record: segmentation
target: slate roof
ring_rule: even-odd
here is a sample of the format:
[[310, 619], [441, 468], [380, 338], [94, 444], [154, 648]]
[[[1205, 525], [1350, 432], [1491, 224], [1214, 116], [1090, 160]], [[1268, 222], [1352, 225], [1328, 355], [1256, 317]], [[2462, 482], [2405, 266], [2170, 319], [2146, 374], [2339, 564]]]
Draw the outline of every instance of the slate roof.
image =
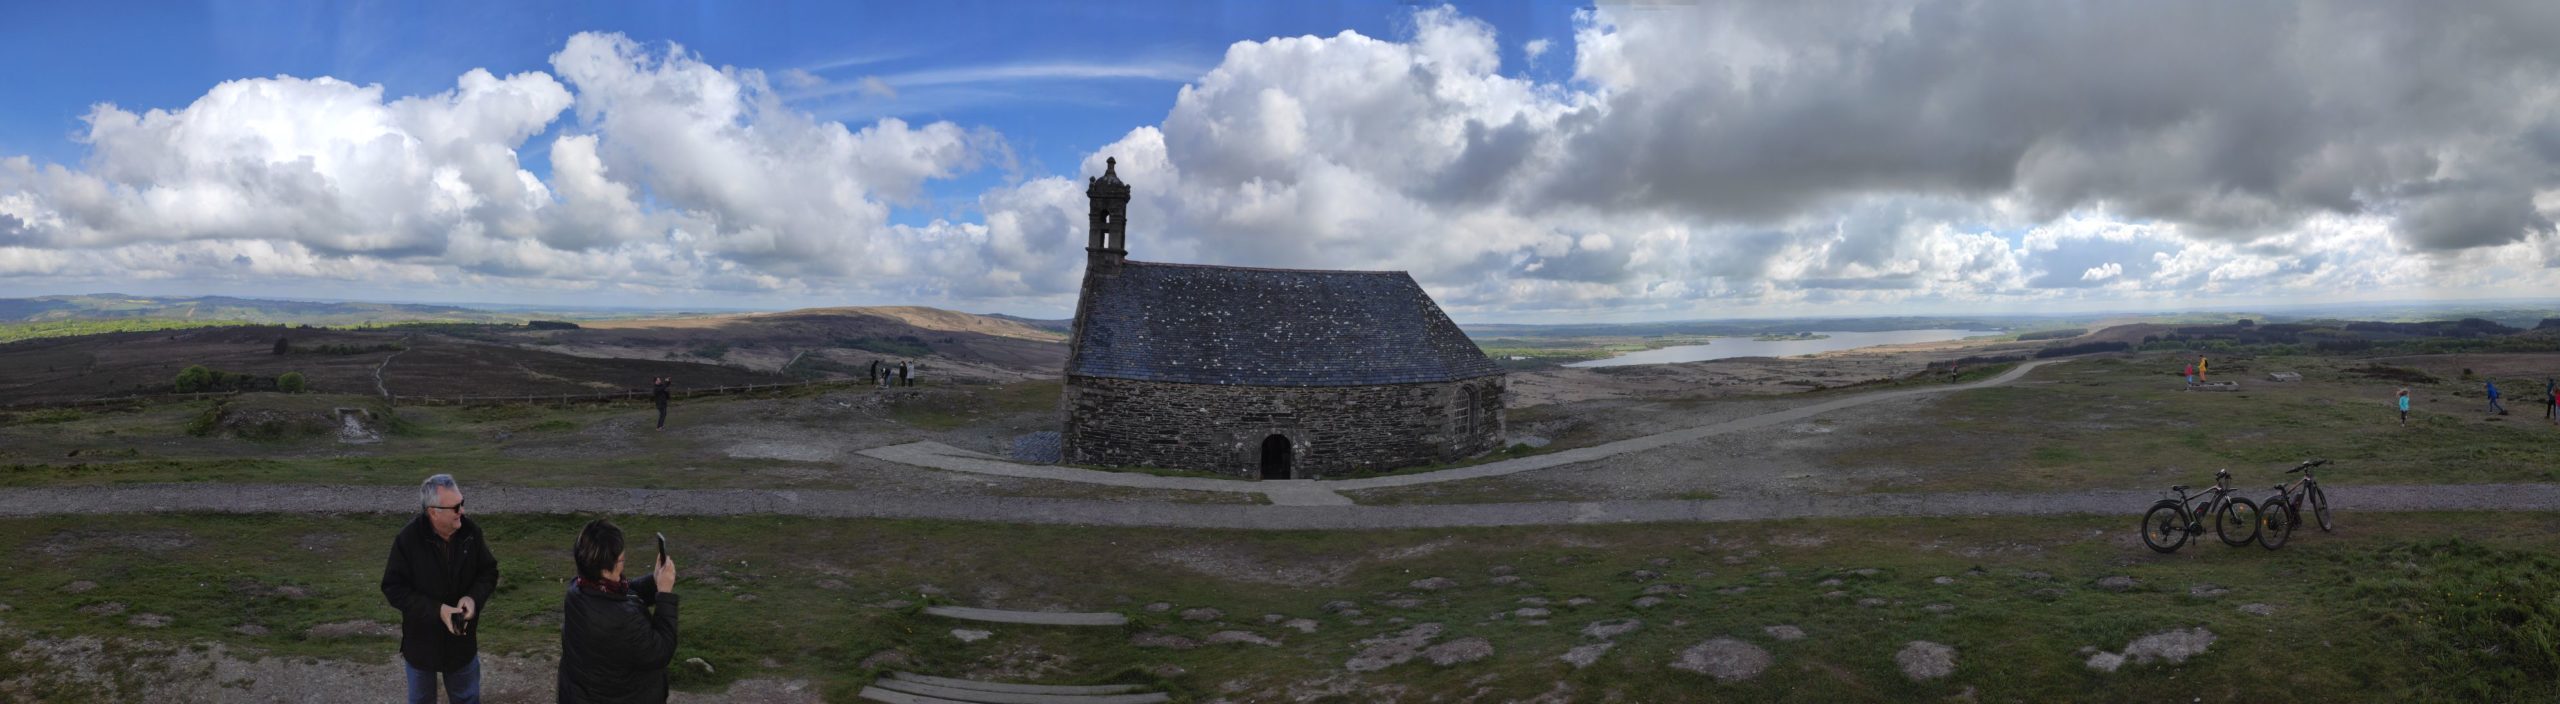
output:
[[1086, 317], [1070, 375], [1183, 383], [1265, 386], [1356, 386], [1450, 381], [1503, 374], [1405, 272], [1283, 270], [1124, 261], [1117, 276], [1096, 277], [1084, 304]]

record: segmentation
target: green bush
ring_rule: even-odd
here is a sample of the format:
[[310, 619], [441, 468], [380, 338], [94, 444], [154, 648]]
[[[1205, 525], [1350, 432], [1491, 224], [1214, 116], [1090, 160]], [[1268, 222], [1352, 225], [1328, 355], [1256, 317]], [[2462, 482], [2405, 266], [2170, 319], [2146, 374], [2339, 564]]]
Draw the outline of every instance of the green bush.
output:
[[217, 374], [203, 365], [193, 365], [182, 370], [175, 378], [175, 390], [180, 393], [194, 393], [214, 390]]
[[277, 377], [276, 381], [279, 392], [294, 394], [304, 393], [307, 389], [307, 384], [304, 375], [298, 372], [287, 372]]

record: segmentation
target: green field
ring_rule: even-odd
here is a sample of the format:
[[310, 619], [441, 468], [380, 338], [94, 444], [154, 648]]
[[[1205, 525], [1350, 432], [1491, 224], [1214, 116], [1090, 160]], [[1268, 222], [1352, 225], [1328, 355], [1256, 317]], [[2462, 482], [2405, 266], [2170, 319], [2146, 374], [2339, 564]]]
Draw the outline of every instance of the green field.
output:
[[[2282, 551], [2202, 545], [2165, 557], [2142, 550], [2121, 518], [1794, 521], [1781, 523], [1317, 533], [1132, 530], [784, 518], [619, 519], [626, 530], [667, 532], [681, 547], [684, 638], [678, 656], [717, 663], [717, 675], [678, 670], [679, 689], [716, 690], [738, 677], [808, 678], [842, 702], [873, 673], [858, 663], [891, 652], [915, 672], [968, 676], [1036, 663], [1046, 683], [1147, 682], [1187, 696], [1272, 694], [1335, 677], [1364, 640], [1426, 622], [1445, 625], [1443, 640], [1484, 637], [1495, 653], [1484, 661], [1443, 667], [1416, 659], [1363, 677], [1368, 684], [1310, 701], [1424, 700], [1464, 690], [1489, 701], [1532, 697], [1563, 685], [1579, 700], [1900, 701], [1974, 693], [1982, 701], [2235, 701], [2278, 688], [2275, 700], [2538, 700], [2555, 696], [2560, 663], [2560, 514], [2343, 515], [2340, 533], [2303, 535]], [[19, 564], [0, 578], [8, 625], [0, 652], [30, 640], [94, 635], [124, 643], [109, 654], [147, 664], [154, 647], [220, 642], [242, 653], [378, 662], [395, 648], [384, 638], [312, 636], [314, 625], [394, 618], [375, 588], [385, 543], [403, 517], [158, 516], [0, 520], [0, 549]], [[559, 582], [570, 572], [565, 548], [582, 517], [479, 516], [506, 573], [481, 629], [486, 651], [542, 658], [556, 651]], [[972, 625], [917, 614], [924, 603], [1129, 612], [1132, 627], [1089, 629], [991, 626], [995, 638], [964, 645], [947, 631]], [[1667, 666], [1685, 648], [1721, 636], [1761, 645], [1775, 660], [1757, 679], [1724, 685]], [[2143, 634], [2199, 627], [2217, 636], [2210, 649], [2183, 664], [2130, 664], [2115, 674], [2091, 670], [2084, 646], [2117, 653]], [[1898, 672], [1891, 656], [1912, 639], [1949, 644], [1960, 652], [1953, 676], [1915, 684]], [[1579, 670], [1555, 659], [1569, 648], [1599, 641], [1579, 634], [1585, 624], [1627, 617], [1644, 621], [1594, 665]], [[1237, 629], [1282, 642], [1165, 649], [1132, 644], [1144, 632], [1199, 639]], [[60, 683], [63, 675], [0, 659], [0, 678]], [[1526, 597], [1549, 600], [1546, 622], [1513, 614]], [[1317, 621], [1314, 634], [1267, 623], [1264, 613]], [[84, 702], [86, 688], [37, 690], [45, 701]], [[1183, 621], [1174, 614], [1198, 606], [1225, 612], [1216, 622]], [[1367, 624], [1322, 608], [1334, 600], [1355, 602]], [[1764, 627], [1796, 625], [1807, 638], [1778, 642]], [[2120, 593], [2094, 583], [2121, 574], [2140, 583]], [[1431, 576], [1457, 583], [1435, 592], [1408, 585]], [[2274, 617], [2242, 613], [2244, 603], [2275, 606]], [[168, 617], [162, 628], [134, 624], [141, 613]], [[1519, 583], [1494, 585], [1496, 568], [1511, 569]], [[1632, 605], [1660, 585], [1660, 606]], [[2190, 593], [2201, 584], [2230, 590], [2207, 598]], [[149, 679], [145, 666], [109, 676]]]

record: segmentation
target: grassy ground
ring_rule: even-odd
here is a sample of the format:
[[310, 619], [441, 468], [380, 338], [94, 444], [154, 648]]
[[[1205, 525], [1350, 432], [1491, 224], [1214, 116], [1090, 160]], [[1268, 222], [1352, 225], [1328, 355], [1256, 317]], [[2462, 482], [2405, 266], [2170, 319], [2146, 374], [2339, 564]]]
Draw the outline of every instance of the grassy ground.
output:
[[[2214, 360], [2213, 379], [2241, 381], [2242, 392], [2188, 392], [2179, 374], [2183, 353], [2083, 360], [2037, 369], [2023, 383], [1949, 394], [1926, 414], [1861, 431], [1868, 443], [1845, 443], [1828, 460], [1841, 468], [1876, 462], [1879, 448], [1890, 448], [1893, 462], [1916, 468], [1921, 479], [1889, 489], [1921, 491], [1988, 489], [2026, 491], [2163, 486], [2206, 479], [2215, 468], [2232, 468], [2243, 486], [2273, 485], [2295, 461], [2323, 457], [2337, 461], [2323, 477], [2338, 483], [2560, 482], [2560, 464], [2550, 459], [2560, 431], [2540, 418], [2539, 410], [2518, 404], [2504, 418], [2485, 414], [2476, 383], [2415, 384], [2412, 421], [2404, 428], [2388, 405], [2399, 382], [2358, 372], [2372, 363], [2338, 357], [2268, 357]], [[2265, 380], [2269, 371], [2299, 371], [2304, 381], [2280, 383]], [[2521, 377], [2501, 385], [2523, 388]]]
[[[1116, 530], [909, 522], [749, 518], [621, 521], [627, 531], [666, 531], [677, 546], [686, 619], [678, 658], [704, 657], [719, 673], [681, 672], [678, 688], [706, 691], [739, 677], [805, 677], [843, 701], [871, 675], [859, 662], [889, 652], [918, 672], [1071, 682], [1146, 681], [1185, 695], [1266, 700], [1334, 687], [1316, 701], [1418, 700], [1466, 691], [1486, 700], [1533, 697], [1565, 683], [1579, 700], [1871, 701], [1933, 699], [1972, 690], [1984, 701], [2233, 701], [2278, 687], [2281, 700], [2536, 700], [2553, 696], [2560, 669], [2560, 514], [2343, 515], [2340, 533], [2303, 535], [2283, 551], [2203, 545], [2163, 557], [2138, 547], [2128, 518], [1807, 521], [1751, 524], [1319, 533]], [[0, 550], [15, 566], [0, 576], [11, 640], [89, 635], [120, 639], [141, 659], [151, 644], [220, 642], [270, 655], [377, 662], [395, 648], [388, 639], [314, 637], [313, 626], [393, 617], [376, 592], [381, 552], [400, 517], [178, 516], [0, 520]], [[483, 647], [491, 652], [544, 656], [556, 652], [558, 593], [578, 517], [480, 516], [507, 575], [486, 613]], [[1124, 611], [1137, 619], [1125, 630], [989, 626], [994, 638], [964, 645], [947, 633], [962, 624], [876, 604], [892, 599], [1015, 608]], [[1442, 668], [1419, 660], [1360, 676], [1342, 671], [1361, 640], [1421, 623], [1445, 624], [1445, 638], [1485, 637], [1496, 653], [1484, 661]], [[1723, 685], [1664, 666], [1692, 644], [1726, 635], [1766, 647], [1776, 663], [1755, 680]], [[2084, 645], [2115, 653], [2143, 634], [2196, 626], [2217, 635], [2209, 651], [2181, 665], [2137, 664], [2113, 674], [2088, 669]], [[1951, 678], [1914, 684], [1896, 670], [1892, 655], [1912, 639], [1951, 644], [1960, 652]], [[1582, 625], [1622, 617], [1645, 621], [1595, 666], [1577, 671], [1554, 657], [1584, 642]], [[1251, 630], [1284, 646], [1216, 645], [1186, 650], [1135, 647], [1131, 636], [1155, 631], [1197, 639], [1217, 630]], [[1554, 600], [1549, 624], [1509, 615], [1526, 596]], [[1309, 635], [1264, 622], [1263, 613], [1316, 619], [1321, 629]], [[1225, 612], [1216, 623], [1178, 620], [1176, 611], [1205, 605]], [[0, 678], [66, 676], [0, 660]], [[1332, 600], [1357, 601], [1367, 625], [1320, 608]], [[1631, 602], [1654, 585], [1674, 585], [1660, 606], [1637, 608]], [[1798, 625], [1805, 640], [1774, 641], [1764, 626]], [[2119, 593], [2092, 584], [2117, 574], [2141, 584]], [[1446, 576], [1458, 586], [1428, 592], [1407, 583]], [[1494, 567], [1515, 569], [1521, 584], [1492, 585]], [[2240, 604], [2275, 605], [2275, 617], [2242, 614]], [[2189, 593], [2203, 583], [2231, 590], [2211, 599]], [[135, 625], [141, 613], [169, 617], [163, 628]], [[53, 690], [47, 701], [81, 701], [78, 691]]]

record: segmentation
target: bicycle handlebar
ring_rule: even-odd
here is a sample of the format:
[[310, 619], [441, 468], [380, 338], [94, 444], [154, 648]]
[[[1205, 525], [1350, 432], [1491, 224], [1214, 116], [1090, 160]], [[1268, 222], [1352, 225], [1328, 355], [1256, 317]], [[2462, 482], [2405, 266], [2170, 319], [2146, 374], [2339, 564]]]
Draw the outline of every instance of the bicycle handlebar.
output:
[[2301, 472], [2308, 469], [2328, 464], [2330, 460], [2322, 459], [2305, 461], [2296, 467], [2286, 472], [2288, 474]]

